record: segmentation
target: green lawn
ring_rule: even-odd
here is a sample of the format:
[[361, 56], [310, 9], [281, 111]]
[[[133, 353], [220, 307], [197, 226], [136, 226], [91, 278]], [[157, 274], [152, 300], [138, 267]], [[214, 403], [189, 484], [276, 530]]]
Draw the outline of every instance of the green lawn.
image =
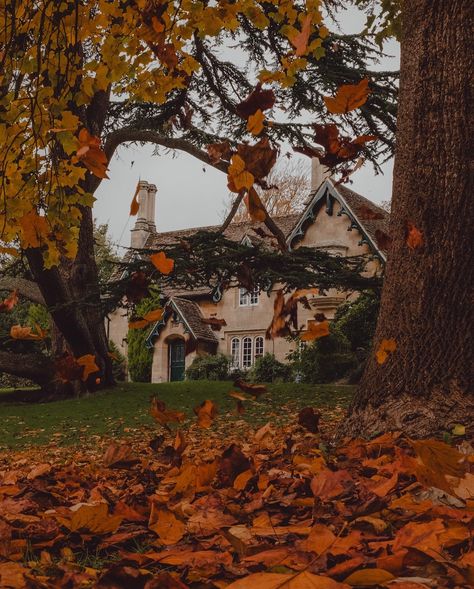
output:
[[235, 401], [226, 394], [234, 388], [231, 382], [200, 381], [188, 381], [162, 384], [122, 383], [113, 389], [85, 398], [45, 403], [26, 403], [29, 393], [34, 400], [35, 392], [21, 392], [18, 400], [5, 390], [0, 396], [0, 449], [20, 449], [30, 446], [54, 443], [59, 446], [79, 444], [94, 444], [94, 440], [105, 436], [119, 438], [136, 435], [138, 430], [144, 433], [157, 432], [157, 426], [149, 414], [150, 397], [156, 394], [170, 408], [184, 411], [190, 418], [194, 417], [192, 409], [205, 399], [213, 400], [219, 407], [218, 420], [242, 420], [257, 425], [268, 422], [282, 423], [288, 420], [290, 415], [301, 408], [310, 405], [337, 412], [348, 405], [354, 386], [310, 385], [287, 383], [269, 385], [269, 392], [257, 401], [246, 403], [246, 413], [242, 416], [234, 415]]

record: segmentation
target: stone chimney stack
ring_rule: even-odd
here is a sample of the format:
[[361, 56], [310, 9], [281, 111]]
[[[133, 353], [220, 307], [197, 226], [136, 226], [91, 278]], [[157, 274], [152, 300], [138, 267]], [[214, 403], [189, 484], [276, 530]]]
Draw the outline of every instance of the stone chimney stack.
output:
[[131, 248], [143, 248], [150, 233], [156, 232], [155, 217], [155, 204], [157, 188], [154, 184], [150, 184], [146, 181], [139, 181], [137, 188], [138, 192], [137, 199], [139, 206], [136, 223], [134, 227], [131, 231]]
[[319, 158], [313, 156], [311, 163], [311, 192], [316, 191], [320, 187], [324, 180], [325, 180], [331, 176], [330, 169], [320, 163]]

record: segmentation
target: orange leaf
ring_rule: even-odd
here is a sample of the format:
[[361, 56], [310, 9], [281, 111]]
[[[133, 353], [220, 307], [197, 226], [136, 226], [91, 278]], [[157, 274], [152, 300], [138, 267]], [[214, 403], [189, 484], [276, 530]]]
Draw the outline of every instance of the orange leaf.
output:
[[108, 447], [103, 458], [104, 465], [108, 468], [114, 469], [123, 468], [127, 468], [138, 463], [139, 459], [135, 456], [131, 447], [127, 444], [123, 444], [111, 443]]
[[169, 275], [173, 271], [174, 265], [174, 260], [166, 257], [165, 252], [158, 252], [150, 256], [150, 259], [153, 264], [162, 274]]
[[320, 524], [315, 524], [311, 529], [310, 533], [306, 540], [302, 541], [300, 546], [305, 551], [315, 552], [318, 556], [325, 552], [336, 540], [336, 536], [327, 526]]
[[41, 247], [43, 244], [49, 232], [49, 230], [46, 218], [37, 214], [36, 211], [32, 210], [21, 218], [19, 222], [22, 229], [21, 241], [21, 245], [23, 249]]
[[387, 359], [389, 354], [394, 352], [396, 350], [397, 346], [396, 342], [394, 338], [384, 339], [382, 340], [376, 353], [376, 359], [379, 364], [384, 364]]
[[361, 106], [366, 102], [370, 90], [368, 85], [369, 81], [366, 77], [357, 84], [351, 85], [341, 85], [338, 89], [335, 97], [324, 97], [325, 104], [330, 113], [337, 114], [345, 114]]
[[98, 137], [91, 135], [86, 128], [82, 128], [79, 133], [78, 137], [80, 146], [72, 160], [73, 162], [80, 161], [96, 176], [100, 178], [108, 178], [107, 173], [107, 168], [108, 160], [106, 155], [100, 146], [100, 140]]
[[213, 402], [209, 400], [205, 400], [198, 406], [194, 408], [194, 412], [198, 418], [198, 426], [206, 429], [210, 427], [214, 419], [217, 414], [217, 406]]
[[186, 525], [181, 521], [177, 519], [174, 513], [165, 508], [157, 507], [153, 502], [148, 527], [158, 535], [161, 543], [165, 545], [169, 545], [176, 544], [183, 536], [186, 530]]
[[83, 373], [81, 379], [85, 382], [89, 376], [89, 375], [99, 371], [100, 370], [95, 361], [95, 356], [91, 354], [87, 354], [75, 359], [78, 365], [83, 367]]
[[42, 330], [38, 324], [35, 324], [36, 332], [33, 332], [31, 327], [21, 327], [20, 325], [16, 325], [12, 326], [10, 331], [10, 335], [13, 339], [26, 340], [44, 340], [47, 336], [47, 330]]
[[227, 585], [226, 589], [324, 589], [349, 589], [348, 585], [344, 583], [340, 583], [325, 576], [317, 575], [311, 573], [307, 571], [295, 574], [271, 573], [255, 573]]
[[408, 222], [407, 227], [407, 234], [406, 243], [410, 249], [415, 249], [421, 247], [423, 244], [423, 233], [414, 225], [410, 222]]
[[247, 383], [241, 379], [237, 379], [234, 383], [234, 385], [255, 398], [257, 398], [261, 395], [267, 392], [267, 388], [266, 385]]
[[134, 216], [138, 213], [139, 207], [138, 196], [140, 188], [139, 183], [137, 183], [137, 186], [132, 200], [130, 206], [130, 216]]
[[311, 30], [312, 16], [313, 15], [309, 14], [304, 17], [301, 31], [294, 36], [291, 40], [291, 42], [295, 48], [295, 55], [299, 57], [305, 54], [307, 49]]
[[254, 114], [249, 116], [247, 123], [247, 130], [254, 135], [257, 136], [263, 131], [264, 127], [265, 116], [259, 108]]
[[5, 311], [11, 311], [18, 303], [19, 299], [18, 294], [18, 290], [16, 289], [10, 293], [10, 295], [1, 302], [0, 303], [0, 312]]
[[252, 186], [249, 191], [244, 198], [244, 202], [247, 208], [250, 217], [253, 221], [257, 221], [264, 222], [267, 217], [267, 211], [255, 189]]
[[303, 333], [300, 337], [300, 341], [311, 341], [330, 335], [329, 327], [329, 323], [327, 320], [320, 323], [313, 322], [309, 322], [307, 331]]
[[159, 423], [169, 430], [168, 423], [176, 422], [180, 422], [184, 421], [185, 417], [185, 413], [166, 409], [166, 406], [164, 402], [155, 397], [151, 401], [150, 413], [153, 418]]
[[113, 516], [108, 514], [108, 506], [104, 503], [100, 503], [95, 505], [81, 505], [73, 514], [69, 521], [65, 519], [61, 518], [61, 522], [71, 531], [82, 531], [95, 534], [105, 534], [115, 532], [120, 525], [122, 517], [117, 515]]

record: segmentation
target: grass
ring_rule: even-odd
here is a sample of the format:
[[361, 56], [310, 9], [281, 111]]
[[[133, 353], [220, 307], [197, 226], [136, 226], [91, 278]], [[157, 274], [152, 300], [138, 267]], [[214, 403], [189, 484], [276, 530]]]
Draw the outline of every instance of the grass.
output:
[[231, 382], [201, 381], [187, 381], [160, 384], [138, 383], [121, 383], [114, 388], [88, 397], [46, 403], [28, 402], [28, 395], [34, 401], [35, 391], [22, 391], [18, 400], [8, 391], [0, 392], [0, 449], [20, 449], [54, 442], [58, 446], [78, 445], [86, 442], [92, 444], [99, 438], [105, 437], [124, 438], [138, 432], [157, 432], [157, 426], [149, 414], [150, 397], [156, 394], [169, 408], [184, 411], [191, 419], [194, 407], [207, 398], [218, 404], [220, 419], [237, 420], [242, 419], [251, 424], [260, 425], [270, 420], [274, 423], [282, 423], [288, 420], [291, 414], [308, 405], [329, 410], [347, 406], [353, 391], [352, 386], [324, 385], [311, 385], [288, 383], [268, 385], [269, 392], [257, 401], [246, 404], [247, 410], [244, 416], [234, 415], [235, 401], [226, 395], [233, 388]]

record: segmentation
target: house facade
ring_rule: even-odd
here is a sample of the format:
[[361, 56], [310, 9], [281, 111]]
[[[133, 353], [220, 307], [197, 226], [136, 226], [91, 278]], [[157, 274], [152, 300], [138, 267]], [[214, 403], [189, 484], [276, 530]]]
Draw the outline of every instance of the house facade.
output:
[[[232, 367], [247, 370], [265, 353], [272, 353], [280, 362], [285, 362], [288, 354], [294, 350], [296, 343], [288, 342], [285, 338], [265, 339], [265, 333], [273, 317], [275, 296], [281, 285], [275, 284], [268, 290], [249, 292], [242, 288], [232, 288], [219, 292], [202, 289], [191, 291], [175, 291], [166, 293], [163, 318], [151, 328], [146, 342], [153, 354], [152, 383], [183, 379], [187, 368], [198, 355], [222, 353], [230, 358]], [[366, 255], [368, 260], [365, 271], [369, 275], [380, 272], [385, 261], [386, 254], [377, 241], [378, 230], [386, 234], [388, 227], [388, 213], [364, 197], [343, 186], [338, 186], [330, 179], [323, 180], [319, 178], [313, 183], [318, 185], [310, 193], [304, 210], [300, 213], [273, 218], [286, 237], [290, 250], [305, 246], [344, 256]], [[132, 247], [143, 247], [159, 250], [199, 230], [218, 228], [214, 227], [159, 233], [154, 228], [154, 202], [156, 190], [154, 186], [141, 181], [139, 198], [140, 208], [136, 225], [132, 232]], [[332, 290], [323, 295], [310, 295], [311, 310], [300, 305], [298, 309], [298, 325], [305, 329], [318, 313], [323, 313], [330, 321], [341, 304], [357, 294]], [[127, 318], [122, 310], [118, 310], [110, 317], [109, 336], [126, 355]], [[251, 239], [261, 223], [247, 222], [231, 224], [223, 235], [236, 241]], [[208, 319], [225, 319], [225, 325], [213, 329]]]

